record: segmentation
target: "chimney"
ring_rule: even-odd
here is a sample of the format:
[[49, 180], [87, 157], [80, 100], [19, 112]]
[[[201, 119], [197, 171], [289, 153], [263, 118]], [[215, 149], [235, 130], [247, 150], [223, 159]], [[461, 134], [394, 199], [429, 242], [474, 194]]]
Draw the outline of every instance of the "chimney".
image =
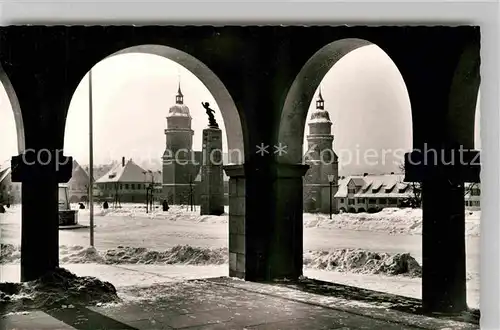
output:
[[125, 157], [122, 157], [122, 167], [125, 167]]
[[363, 175], [363, 177], [369, 176], [367, 175], [369, 174], [365, 172]]

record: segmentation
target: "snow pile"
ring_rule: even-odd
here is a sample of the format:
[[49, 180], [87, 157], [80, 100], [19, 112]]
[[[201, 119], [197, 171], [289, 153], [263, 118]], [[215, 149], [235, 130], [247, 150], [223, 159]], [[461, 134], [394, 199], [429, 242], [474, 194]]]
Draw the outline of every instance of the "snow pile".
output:
[[[220, 216], [200, 216], [199, 206], [195, 206], [192, 212], [189, 206], [173, 205], [169, 206], [169, 210], [166, 212], [163, 211], [161, 206], [154, 206], [153, 210], [146, 212], [145, 204], [137, 204], [125, 203], [120, 207], [114, 208], [110, 206], [110, 208], [106, 210], [96, 206], [94, 209], [94, 215], [105, 217], [107, 216], [137, 218], [162, 219], [172, 221], [182, 220], [187, 221], [213, 223], [227, 223], [228, 219], [228, 206], [225, 206], [225, 213]], [[84, 209], [78, 211], [81, 216], [89, 216], [89, 209]], [[78, 204], [72, 205], [72, 209], [78, 209]]]
[[12, 263], [20, 260], [20, 251], [19, 247], [17, 247], [11, 244], [0, 244], [0, 264], [8, 263]]
[[88, 247], [86, 248], [79, 246], [70, 247], [69, 249], [65, 246], [60, 246], [60, 253], [61, 257], [60, 258], [62, 263], [93, 263], [104, 264], [105, 260], [97, 250], [93, 247]]
[[[164, 251], [156, 251], [145, 248], [129, 247], [120, 246], [115, 249], [103, 251], [99, 251], [93, 247], [69, 246], [62, 245], [60, 248], [60, 260], [62, 264], [81, 264], [86, 263], [109, 264], [174, 264], [197, 265], [220, 265], [228, 262], [228, 253], [226, 248], [211, 248], [195, 247], [187, 245], [179, 245]], [[9, 244], [1, 244], [0, 264], [17, 263], [20, 261], [20, 247]]]
[[[329, 219], [329, 215], [304, 213], [304, 226], [307, 228], [331, 228], [352, 230], [386, 232], [393, 234], [421, 234], [422, 226], [422, 209], [402, 208], [386, 208], [377, 213], [344, 213], [332, 215], [332, 219]], [[479, 236], [480, 232], [480, 211], [466, 211], [465, 215], [466, 221], [466, 234], [472, 236]]]
[[319, 269], [323, 270], [369, 274], [402, 275], [413, 277], [420, 277], [422, 270], [418, 262], [408, 253], [391, 255], [386, 253], [377, 253], [359, 249], [340, 249], [332, 251], [317, 251], [309, 252], [304, 255], [304, 265], [309, 268]]
[[66, 247], [61, 247], [60, 254], [64, 255], [61, 259], [61, 263], [88, 263], [111, 264], [175, 264], [198, 265], [218, 265], [227, 263], [227, 249], [223, 248], [215, 249], [179, 245], [165, 251], [156, 251], [138, 247], [126, 247], [120, 246], [116, 248], [100, 252], [93, 248], [74, 247], [70, 248]]
[[111, 283], [101, 281], [93, 277], [79, 277], [63, 268], [59, 268], [54, 271], [49, 273], [34, 281], [22, 283], [0, 283], [0, 306], [5, 307], [12, 311], [17, 311], [31, 309], [51, 308], [64, 307], [74, 305], [94, 305], [100, 303], [118, 302], [119, 300], [116, 289]]
[[227, 263], [227, 249], [223, 248], [215, 249], [194, 247], [186, 245], [182, 246], [178, 245], [163, 252], [150, 250], [145, 248], [123, 247], [119, 247], [116, 249], [107, 250], [103, 255], [107, 264], [176, 264], [199, 265], [215, 265]]

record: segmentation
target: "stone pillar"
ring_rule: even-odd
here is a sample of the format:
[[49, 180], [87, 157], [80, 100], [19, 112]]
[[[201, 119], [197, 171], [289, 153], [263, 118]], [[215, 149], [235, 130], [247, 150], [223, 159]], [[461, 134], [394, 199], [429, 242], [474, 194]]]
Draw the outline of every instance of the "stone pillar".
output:
[[274, 222], [271, 228], [270, 255], [268, 266], [270, 279], [281, 279], [285, 278], [293, 280], [297, 279], [302, 275], [303, 267], [303, 178], [309, 167], [308, 165], [298, 164], [277, 164], [275, 186], [275, 215]]
[[[462, 162], [455, 151], [439, 150], [438, 155], [441, 159], [434, 158], [428, 152], [424, 159], [422, 153], [415, 151], [406, 155], [405, 164], [405, 182], [422, 182], [422, 199], [423, 217], [422, 240], [422, 299], [423, 309], [428, 312], [460, 312], [467, 309], [466, 298], [466, 260], [464, 182], [479, 182], [479, 159], [474, 159], [479, 152], [473, 151], [465, 151]], [[450, 159], [452, 152], [456, 155], [454, 164], [444, 164], [446, 159]]]
[[217, 128], [212, 128], [210, 127], [203, 130], [203, 156], [201, 172], [201, 198], [200, 215], [220, 215], [224, 213], [224, 195], [223, 176], [222, 153], [222, 131]]
[[246, 246], [245, 242], [246, 238], [245, 233], [245, 182], [244, 169], [243, 165], [228, 165], [223, 167], [230, 179], [229, 180], [229, 276], [233, 277], [237, 277], [242, 279], [246, 279]]
[[[73, 161], [71, 157], [55, 156], [55, 152], [50, 153], [33, 151], [29, 153], [13, 157], [11, 161], [13, 182], [22, 182], [22, 209], [21, 232], [21, 281], [28, 281], [36, 279], [59, 266], [59, 242], [58, 183], [68, 182], [71, 177]], [[46, 165], [44, 157], [49, 160]], [[37, 162], [37, 154], [41, 158]]]

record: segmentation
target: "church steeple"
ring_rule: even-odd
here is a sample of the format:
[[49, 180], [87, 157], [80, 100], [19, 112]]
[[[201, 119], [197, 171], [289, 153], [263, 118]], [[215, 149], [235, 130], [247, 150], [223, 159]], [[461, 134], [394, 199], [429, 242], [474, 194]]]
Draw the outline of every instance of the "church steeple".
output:
[[319, 93], [318, 98], [316, 102], [316, 109], [323, 110], [324, 110], [324, 100], [322, 96], [321, 89], [321, 85], [319, 88]]
[[176, 104], [183, 104], [183, 95], [181, 91], [180, 79], [179, 77], [178, 93], [177, 91], [176, 100]]

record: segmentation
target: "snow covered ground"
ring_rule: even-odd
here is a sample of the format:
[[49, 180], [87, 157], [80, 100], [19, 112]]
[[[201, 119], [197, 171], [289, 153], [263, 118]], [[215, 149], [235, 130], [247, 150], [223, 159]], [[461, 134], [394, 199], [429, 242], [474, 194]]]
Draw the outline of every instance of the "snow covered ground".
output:
[[[176, 278], [191, 274], [203, 274], [213, 276], [227, 275], [227, 265], [219, 265], [227, 261], [218, 259], [228, 245], [228, 216], [199, 216], [199, 209], [193, 212], [185, 208], [174, 206], [166, 213], [161, 212], [159, 208], [151, 213], [146, 214], [144, 205], [130, 204], [118, 209], [101, 210], [98, 206], [95, 210], [95, 246], [100, 253], [123, 246], [161, 251], [176, 249], [180, 246], [194, 247], [198, 254], [190, 259], [204, 260], [208, 257], [209, 262], [194, 262], [199, 266], [173, 265], [152, 265], [136, 264], [104, 265], [98, 260], [90, 264], [72, 265], [70, 269], [79, 275], [93, 275], [110, 281], [118, 287], [138, 284], [147, 285], [149, 275], [156, 281], [160, 278]], [[359, 249], [380, 253], [409, 253], [421, 264], [421, 210], [405, 209], [387, 209], [377, 214], [345, 214], [333, 215], [333, 219], [329, 219], [328, 215], [304, 214], [304, 250], [306, 255], [335, 253], [340, 249]], [[416, 277], [375, 275], [377, 274], [327, 271], [309, 267], [304, 270], [306, 276], [329, 281], [414, 297], [420, 297], [421, 278]], [[466, 216], [467, 222], [467, 261], [469, 306], [478, 308], [479, 296], [479, 240], [480, 212], [467, 212]], [[61, 259], [63, 263], [82, 262], [74, 258], [75, 252], [85, 251], [85, 258], [89, 258], [87, 247], [89, 240], [89, 228], [73, 230], [60, 230], [59, 235], [61, 250]], [[20, 244], [20, 206], [13, 206], [4, 214], [0, 214], [0, 238], [3, 243]], [[9, 265], [0, 273], [2, 282], [18, 277], [17, 265]], [[79, 210], [79, 223], [89, 224], [89, 210]], [[123, 268], [132, 268], [144, 275], [136, 277], [125, 276]], [[199, 253], [203, 249], [220, 251], [207, 257], [207, 252]], [[175, 263], [174, 259], [181, 256], [179, 252], [166, 256]]]

